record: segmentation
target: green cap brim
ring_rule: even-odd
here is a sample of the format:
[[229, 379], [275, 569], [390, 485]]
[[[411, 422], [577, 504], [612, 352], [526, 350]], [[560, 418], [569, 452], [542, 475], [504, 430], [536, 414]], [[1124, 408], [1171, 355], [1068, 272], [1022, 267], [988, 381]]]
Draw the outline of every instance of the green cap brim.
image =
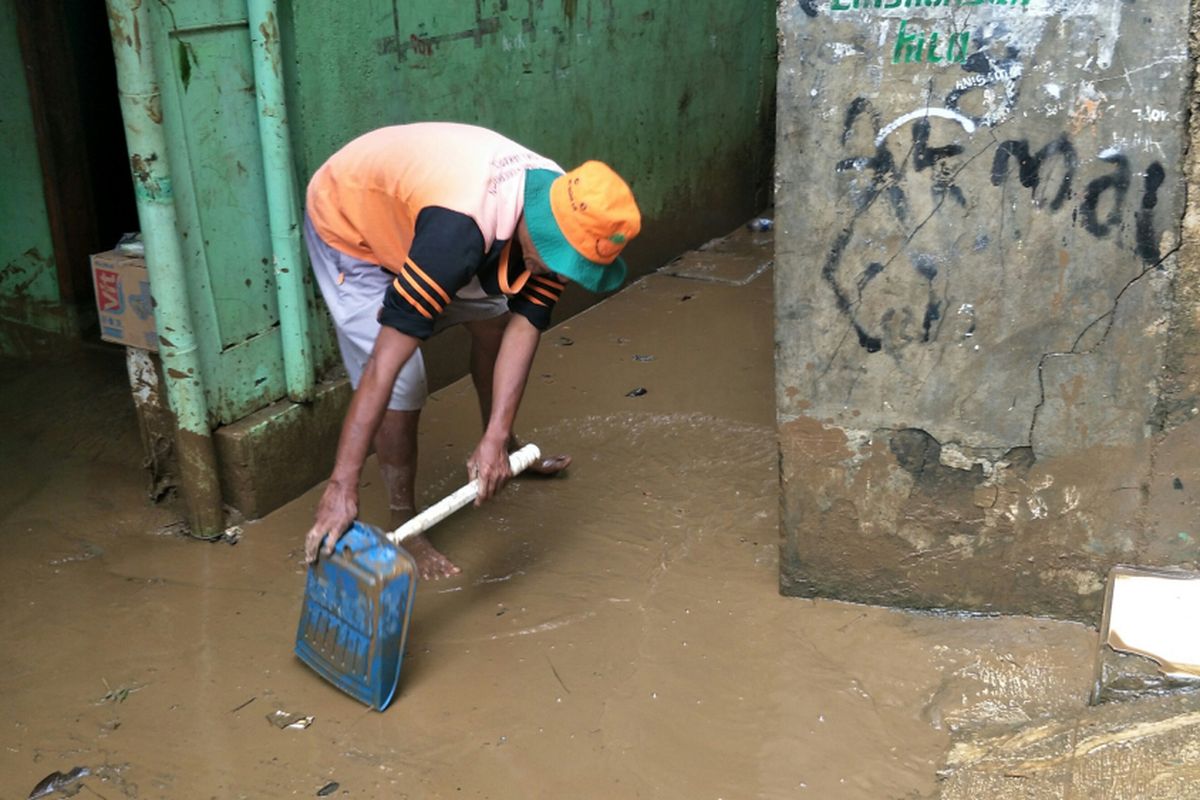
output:
[[592, 292], [603, 293], [614, 291], [622, 285], [627, 275], [627, 266], [620, 256], [611, 264], [606, 265], [591, 261], [581, 255], [564, 237], [554, 217], [550, 202], [550, 186], [560, 174], [550, 170], [535, 169], [526, 171], [524, 216], [531, 237], [540, 257], [551, 270]]

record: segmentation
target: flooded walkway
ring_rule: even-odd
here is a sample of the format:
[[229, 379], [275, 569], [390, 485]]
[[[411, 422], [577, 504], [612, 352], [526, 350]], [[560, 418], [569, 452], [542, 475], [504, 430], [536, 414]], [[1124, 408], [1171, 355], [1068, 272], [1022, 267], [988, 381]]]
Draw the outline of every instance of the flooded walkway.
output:
[[[741, 231], [734, 241], [694, 253], [545, 334], [518, 423], [522, 437], [576, 458], [566, 478], [519, 480], [485, 508], [463, 510], [436, 528], [431, 537], [464, 571], [458, 578], [420, 584], [398, 698], [385, 713], [370, 712], [319, 679], [291, 654], [303, 589], [302, 541], [321, 487], [245, 529], [237, 546], [192, 542], [171, 534], [171, 510], [149, 506], [120, 355], [101, 354], [74, 368], [4, 365], [0, 412], [17, 423], [2, 434], [0, 688], [0, 797], [24, 798], [49, 773], [87, 767], [83, 796], [151, 798], [355, 797], [360, 798], [936, 798], [967, 778], [937, 779], [955, 743], [1035, 721], [1070, 720], [1087, 701], [1096, 633], [1080, 625], [1025, 618], [956, 618], [782, 597], [777, 593], [778, 487], [774, 430], [772, 300], [769, 237]], [[478, 413], [467, 381], [437, 393], [422, 417], [419, 493], [428, 504], [465, 482], [463, 464], [478, 435]], [[362, 516], [370, 522], [387, 519], [373, 458], [366, 469]], [[266, 717], [279, 710], [314, 718], [306, 729], [278, 729]]]

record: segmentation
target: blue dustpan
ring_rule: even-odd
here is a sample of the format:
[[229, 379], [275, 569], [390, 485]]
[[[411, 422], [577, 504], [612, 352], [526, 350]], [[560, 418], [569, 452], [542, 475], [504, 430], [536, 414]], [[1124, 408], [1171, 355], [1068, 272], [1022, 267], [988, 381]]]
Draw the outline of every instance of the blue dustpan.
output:
[[308, 571], [305, 595], [294, 651], [306, 664], [343, 691], [379, 711], [391, 702], [397, 686], [417, 580], [416, 563], [407, 552], [391, 543], [377, 528], [356, 521], [337, 543], [334, 554], [313, 564]]
[[[474, 480], [387, 535], [373, 527], [356, 521], [339, 540], [331, 557], [323, 557], [310, 566], [294, 653], [316, 672], [349, 695], [382, 712], [392, 700], [398, 684], [418, 575], [415, 561], [400, 545], [404, 539], [422, 532], [474, 500], [479, 486]], [[537, 445], [529, 444], [509, 456], [512, 475], [517, 475], [541, 456]]]

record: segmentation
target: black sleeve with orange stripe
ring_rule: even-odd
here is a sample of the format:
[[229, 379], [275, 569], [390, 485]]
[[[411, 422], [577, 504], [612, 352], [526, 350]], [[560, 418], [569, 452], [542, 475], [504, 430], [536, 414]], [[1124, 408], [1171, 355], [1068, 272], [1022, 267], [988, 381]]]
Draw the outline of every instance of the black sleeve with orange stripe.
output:
[[484, 239], [476, 223], [467, 215], [441, 207], [432, 206], [421, 209], [416, 220], [413, 241], [405, 264], [393, 267], [392, 271], [398, 272], [385, 294], [379, 317], [380, 323], [422, 340], [426, 339], [433, 333], [435, 320], [441, 314], [459, 289], [466, 285], [479, 269], [484, 259]]
[[510, 297], [508, 304], [510, 311], [522, 315], [538, 329], [544, 331], [549, 327], [553, 308], [560, 296], [565, 284], [546, 275], [531, 275], [519, 293]]

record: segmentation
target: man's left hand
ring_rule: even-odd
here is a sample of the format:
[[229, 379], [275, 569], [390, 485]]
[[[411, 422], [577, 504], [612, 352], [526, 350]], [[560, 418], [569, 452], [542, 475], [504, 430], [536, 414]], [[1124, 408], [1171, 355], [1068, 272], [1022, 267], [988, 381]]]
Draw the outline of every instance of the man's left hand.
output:
[[479, 506], [497, 493], [512, 476], [505, 439], [494, 441], [486, 435], [479, 443], [467, 463], [470, 478], [478, 480], [479, 484], [478, 492], [474, 505]]

